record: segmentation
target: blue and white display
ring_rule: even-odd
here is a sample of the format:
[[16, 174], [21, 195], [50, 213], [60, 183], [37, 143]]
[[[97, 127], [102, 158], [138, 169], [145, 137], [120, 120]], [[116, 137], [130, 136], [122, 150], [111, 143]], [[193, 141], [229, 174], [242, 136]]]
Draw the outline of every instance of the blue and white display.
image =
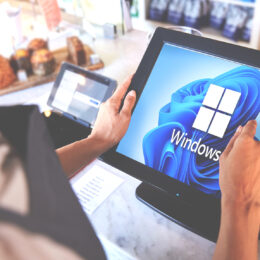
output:
[[185, 49], [165, 43], [162, 49], [136, 107], [128, 131], [118, 146], [117, 152], [144, 164], [182, 182], [206, 193], [220, 197], [219, 178], [219, 158], [239, 125], [245, 124], [248, 120], [255, 119], [260, 120], [259, 114], [260, 110], [260, 70], [209, 55]]

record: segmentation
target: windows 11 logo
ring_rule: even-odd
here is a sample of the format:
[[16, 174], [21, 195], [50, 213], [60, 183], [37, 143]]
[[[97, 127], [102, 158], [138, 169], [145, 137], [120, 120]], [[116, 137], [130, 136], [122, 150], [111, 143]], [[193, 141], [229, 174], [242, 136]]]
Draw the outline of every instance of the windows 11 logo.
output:
[[229, 123], [231, 119], [231, 115], [233, 114], [239, 100], [241, 93], [212, 84], [211, 83], [204, 99], [201, 107], [196, 117], [192, 127], [220, 138], [223, 138]]

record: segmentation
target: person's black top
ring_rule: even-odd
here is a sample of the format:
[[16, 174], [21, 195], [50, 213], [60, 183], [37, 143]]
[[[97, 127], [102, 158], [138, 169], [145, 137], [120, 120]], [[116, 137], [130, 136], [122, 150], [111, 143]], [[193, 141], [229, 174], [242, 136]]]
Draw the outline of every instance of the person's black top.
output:
[[29, 231], [45, 235], [70, 248], [84, 258], [90, 260], [101, 260], [106, 259], [103, 249], [90, 223], [82, 209], [62, 169], [42, 117], [35, 106], [16, 106], [12, 107], [0, 107], [0, 131], [3, 135], [17, 151], [24, 163], [29, 191], [29, 199], [30, 203], [29, 214], [25, 216], [20, 215], [6, 209], [0, 208], [0, 221], [5, 221], [9, 223], [17, 225]]

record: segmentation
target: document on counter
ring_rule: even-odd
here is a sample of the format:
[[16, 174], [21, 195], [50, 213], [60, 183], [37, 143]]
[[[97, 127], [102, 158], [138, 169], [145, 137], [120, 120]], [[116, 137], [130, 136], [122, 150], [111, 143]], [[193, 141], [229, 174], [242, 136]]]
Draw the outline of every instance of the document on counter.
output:
[[91, 215], [109, 196], [111, 194], [123, 183], [123, 179], [112, 173], [103, 167], [97, 164], [97, 160], [84, 169], [74, 177], [70, 181], [70, 182], [75, 193], [78, 198], [81, 205], [85, 212], [89, 215]]

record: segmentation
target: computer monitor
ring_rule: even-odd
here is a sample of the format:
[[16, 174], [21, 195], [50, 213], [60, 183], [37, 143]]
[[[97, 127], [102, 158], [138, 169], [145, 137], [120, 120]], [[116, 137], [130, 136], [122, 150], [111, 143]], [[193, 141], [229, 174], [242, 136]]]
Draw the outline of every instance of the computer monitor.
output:
[[[179, 32], [158, 28], [144, 56], [133, 80], [130, 88], [136, 90], [138, 98], [127, 133], [116, 148], [103, 157], [110, 163], [151, 185], [155, 188], [142, 187], [149, 193], [150, 199], [149, 204], [169, 216], [165, 211], [173, 206], [178, 209], [177, 220], [174, 216], [170, 217], [212, 240], [216, 240], [219, 222], [219, 201], [221, 194], [219, 183], [219, 158], [238, 127], [245, 124], [252, 119], [256, 119], [260, 126], [260, 52], [245, 48]], [[152, 195], [152, 189], [160, 190], [170, 196], [164, 202], [164, 210], [160, 209], [158, 198], [163, 194]], [[258, 128], [256, 138], [260, 140], [260, 128]], [[187, 218], [179, 214], [181, 212], [191, 215]], [[206, 232], [214, 225], [210, 235]], [[196, 223], [193, 228], [193, 218]]]

